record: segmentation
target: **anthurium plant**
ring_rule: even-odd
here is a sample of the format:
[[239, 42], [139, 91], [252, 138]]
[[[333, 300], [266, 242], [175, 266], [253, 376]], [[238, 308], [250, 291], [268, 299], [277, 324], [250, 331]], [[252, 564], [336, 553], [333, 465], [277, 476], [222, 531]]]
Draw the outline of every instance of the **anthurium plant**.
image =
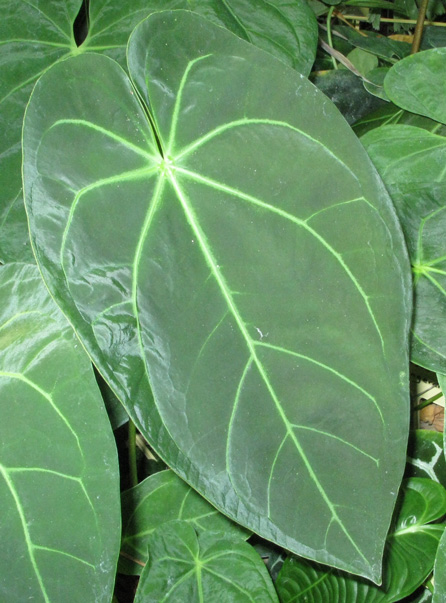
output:
[[[436, 602], [445, 590], [443, 517], [446, 512], [446, 492], [439, 457], [443, 460], [443, 443], [418, 444], [406, 467], [410, 415], [409, 359], [442, 373], [441, 311], [428, 323], [442, 296], [441, 198], [408, 209], [395, 182], [403, 178], [407, 144], [379, 145], [389, 135], [379, 119], [360, 141], [331, 100], [307, 79], [316, 56], [317, 17], [304, 0], [266, 2], [262, 0], [138, 2], [123, 6], [109, 0], [88, 3], [49, 1], [2, 6], [6, 16], [0, 30], [5, 71], [2, 121], [12, 120], [2, 145], [2, 228], [0, 280], [1, 495], [3, 551], [0, 555], [0, 598], [12, 601], [231, 601], [397, 601], [409, 596], [431, 597], [426, 587], [435, 563]], [[396, 105], [432, 120], [442, 120], [404, 89], [412, 67], [410, 56], [388, 70], [383, 88]], [[413, 136], [421, 162], [444, 148], [440, 134], [414, 135], [415, 126], [394, 125], [401, 137]], [[440, 187], [444, 169], [424, 170], [423, 192], [433, 180]], [[420, 221], [426, 228], [416, 241], [412, 236]], [[129, 453], [130, 469], [122, 462], [125, 447]], [[119, 434], [128, 429], [125, 446]], [[136, 459], [135, 430], [140, 448]]]

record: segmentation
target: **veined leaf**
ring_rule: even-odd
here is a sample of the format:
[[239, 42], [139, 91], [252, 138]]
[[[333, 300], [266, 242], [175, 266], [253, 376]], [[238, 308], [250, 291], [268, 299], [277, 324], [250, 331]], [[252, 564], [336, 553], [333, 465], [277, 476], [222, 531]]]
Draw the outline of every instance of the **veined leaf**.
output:
[[406, 110], [423, 115], [442, 123], [446, 123], [446, 48], [436, 48], [417, 53], [405, 58], [394, 65], [385, 78], [384, 87], [389, 98], [396, 104]]
[[[364, 151], [333, 105], [307, 80], [272, 57], [192, 13], [157, 13], [139, 25], [129, 43], [129, 70], [152, 115], [149, 121], [126, 74], [108, 58], [87, 54], [56, 65], [38, 82], [27, 110], [24, 135], [26, 199], [38, 261], [52, 293], [71, 320], [102, 374], [106, 377], [145, 436], [171, 467], [223, 512], [255, 532], [296, 552], [379, 580], [381, 554], [405, 460], [408, 414], [406, 341], [411, 307], [411, 286], [403, 240], [389, 199]], [[373, 518], [374, 530], [370, 532], [363, 518]], [[149, 382], [156, 396], [151, 405]]]
[[68, 600], [81, 603], [88, 601], [107, 602], [111, 599], [120, 540], [120, 519], [118, 465], [114, 440], [90, 364], [71, 328], [48, 294], [36, 266], [11, 264], [0, 269], [0, 391], [1, 409], [0, 436], [0, 503], [1, 507], [0, 600], [13, 603], [31, 600], [41, 602]]
[[171, 471], [161, 471], [147, 478], [136, 486], [122, 493], [122, 507], [123, 525], [121, 549], [120, 568], [121, 573], [140, 574], [142, 566], [146, 563], [149, 539], [152, 533], [159, 527], [173, 520], [182, 520], [191, 524], [198, 533], [209, 531], [218, 531], [230, 536], [239, 535], [241, 540], [249, 538], [249, 532], [245, 531], [221, 514]]
[[364, 135], [361, 140], [380, 173], [391, 195], [405, 234], [411, 260], [414, 277], [414, 317], [412, 327], [412, 361], [439, 373], [446, 373], [446, 342], [444, 337], [446, 285], [446, 244], [445, 240], [446, 214], [445, 194], [446, 190], [446, 175], [444, 167], [446, 158], [446, 138], [412, 126], [382, 126]]
[[2, 135], [0, 150], [0, 226], [1, 232], [0, 261], [34, 261], [28, 239], [28, 231], [21, 190], [21, 146], [20, 141], [24, 109], [36, 80], [51, 65], [61, 59], [87, 51], [101, 52], [112, 57], [125, 67], [125, 49], [129, 35], [138, 22], [154, 11], [179, 8], [195, 10], [251, 42], [273, 53], [288, 64], [307, 75], [314, 61], [318, 34], [315, 16], [304, 0], [227, 0], [223, 3], [219, 0], [127, 0], [123, 3], [112, 0], [91, 0], [89, 4], [88, 36], [78, 49], [73, 34], [73, 23], [82, 4], [82, 0], [46, 0], [37, 4], [31, 4], [26, 0], [0, 0], [0, 53], [2, 64], [2, 77], [0, 81], [0, 124]]
[[446, 598], [446, 531], [444, 531], [439, 544], [434, 568], [434, 590], [433, 603], [443, 603]]
[[410, 433], [407, 461], [406, 476], [410, 476], [428, 478], [436, 481], [446, 487], [446, 462], [444, 457], [443, 444], [443, 434], [436, 431], [417, 429]]
[[246, 603], [254, 601], [258, 603], [278, 603], [276, 591], [262, 559], [250, 545], [222, 532], [207, 532], [197, 535], [193, 527], [185, 521], [173, 521], [156, 530], [149, 540], [149, 560], [141, 575], [134, 603], [158, 603], [209, 602], [218, 600], [223, 603]]
[[446, 491], [441, 485], [429, 479], [413, 478], [404, 481], [401, 493], [401, 507], [398, 513], [395, 524], [388, 535], [384, 557], [383, 572], [383, 584], [379, 587], [359, 578], [297, 558], [287, 558], [275, 584], [282, 603], [301, 601], [310, 603], [392, 603], [400, 600], [413, 593], [429, 574], [434, 564], [437, 547], [444, 530], [444, 524], [430, 523], [441, 518], [446, 512]]

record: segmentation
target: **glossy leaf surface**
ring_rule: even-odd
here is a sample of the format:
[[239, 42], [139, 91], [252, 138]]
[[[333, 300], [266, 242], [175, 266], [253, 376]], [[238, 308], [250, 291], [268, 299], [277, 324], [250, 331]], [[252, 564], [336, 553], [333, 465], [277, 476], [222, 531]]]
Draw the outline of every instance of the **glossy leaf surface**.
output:
[[[140, 574], [142, 566], [147, 561], [148, 542], [151, 534], [159, 527], [173, 520], [183, 520], [191, 524], [198, 533], [209, 531], [218, 531], [230, 536], [238, 534], [241, 540], [245, 539], [250, 535], [220, 513], [171, 471], [162, 471], [152, 475], [136, 486], [124, 492], [121, 497], [122, 505], [123, 527], [121, 548], [120, 571], [124, 573]], [[139, 563], [132, 563], [131, 559], [139, 561]]]
[[260, 603], [278, 603], [276, 592], [267, 570], [261, 558], [250, 545], [235, 538], [229, 538], [225, 533], [215, 532], [207, 532], [197, 535], [193, 527], [187, 521], [174, 521], [154, 531], [149, 544], [149, 561], [142, 573], [134, 603], [156, 603], [167, 602], [171, 603], [196, 602], [210, 603], [214, 601], [225, 603], [241, 603], [254, 601]]
[[402, 504], [397, 516], [396, 521], [387, 538], [383, 569], [383, 584], [379, 587], [363, 579], [300, 559], [291, 557], [286, 560], [276, 582], [276, 587], [282, 603], [301, 601], [308, 603], [390, 603], [400, 600], [414, 592], [425, 579], [433, 567], [438, 543], [444, 531], [444, 524], [431, 524], [446, 513], [446, 490], [439, 484], [428, 479], [413, 478], [404, 481], [400, 498]]
[[2, 65], [2, 77], [0, 81], [0, 128], [2, 132], [0, 147], [0, 261], [34, 261], [28, 239], [28, 232], [21, 190], [21, 132], [24, 109], [37, 78], [51, 65], [60, 59], [87, 51], [100, 52], [112, 57], [125, 67], [125, 49], [129, 35], [138, 22], [154, 11], [179, 8], [195, 10], [247, 40], [272, 53], [302, 73], [309, 73], [315, 57], [318, 33], [315, 16], [304, 0], [276, 0], [269, 2], [262, 0], [189, 0], [128, 0], [124, 3], [113, 0], [91, 0], [88, 20], [89, 32], [83, 44], [77, 48], [73, 33], [73, 24], [82, 4], [82, 0], [46, 0], [37, 4], [31, 4], [26, 0], [0, 0], [0, 54]]
[[111, 599], [120, 538], [119, 491], [118, 467], [114, 440], [89, 361], [69, 325], [50, 297], [35, 266], [11, 264], [0, 269], [0, 398], [1, 402], [0, 445], [0, 504], [2, 510], [0, 568], [0, 600], [9, 602], [38, 601], [107, 602]]
[[394, 65], [385, 78], [384, 85], [387, 94], [394, 103], [406, 110], [426, 116], [439, 122], [446, 123], [446, 48], [437, 48], [417, 53], [405, 58]]
[[446, 319], [446, 241], [445, 237], [446, 217], [446, 174], [444, 168], [446, 157], [446, 138], [412, 126], [386, 126], [370, 132], [361, 139], [385, 183], [391, 195], [405, 234], [411, 260], [414, 277], [414, 317], [412, 327], [412, 361], [431, 370], [446, 373], [446, 340], [444, 336], [444, 326]]
[[[64, 61], [45, 75], [36, 88], [27, 111], [24, 142], [27, 204], [38, 258], [48, 286], [78, 331], [89, 352], [151, 444], [173, 469], [220, 509], [246, 527], [296, 552], [377, 578], [384, 541], [404, 465], [407, 430], [407, 364], [406, 345], [411, 293], [406, 253], [392, 206], [364, 151], [333, 105], [303, 77], [273, 58], [192, 13], [156, 13], [136, 28], [129, 45], [129, 68], [142, 96], [150, 106], [163, 154], [158, 151], [150, 125], [125, 73], [108, 58], [91, 55]], [[375, 518], [373, 535], [362, 523], [365, 516]], [[151, 405], [149, 379], [156, 397]]]

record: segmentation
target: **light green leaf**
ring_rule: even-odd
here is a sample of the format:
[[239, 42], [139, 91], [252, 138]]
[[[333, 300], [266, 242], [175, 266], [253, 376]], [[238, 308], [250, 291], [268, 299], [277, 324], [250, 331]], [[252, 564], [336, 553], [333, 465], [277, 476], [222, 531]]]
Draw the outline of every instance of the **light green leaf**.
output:
[[426, 116], [438, 122], [446, 123], [446, 48], [437, 48], [416, 53], [406, 58], [394, 65], [385, 78], [384, 87], [389, 98], [397, 105], [411, 112]]
[[165, 9], [187, 8], [195, 10], [258, 46], [268, 51], [308, 76], [315, 58], [318, 35], [316, 17], [304, 0], [227, 0], [223, 3], [219, 0], [128, 0], [124, 3], [113, 0], [91, 0], [88, 19], [89, 32], [81, 47], [76, 46], [73, 33], [73, 24], [82, 4], [82, 0], [46, 0], [37, 4], [31, 4], [26, 0], [0, 0], [0, 58], [2, 66], [2, 77], [0, 81], [0, 128], [2, 132], [2, 141], [0, 145], [0, 261], [34, 261], [28, 238], [28, 231], [21, 190], [21, 146], [20, 141], [24, 109], [37, 78], [51, 65], [61, 59], [87, 51], [100, 52], [112, 57], [125, 67], [125, 49], [129, 35], [138, 22], [154, 11]]
[[411, 48], [410, 44], [385, 37], [369, 30], [366, 36], [350, 27], [341, 25], [336, 27], [336, 30], [352, 44], [357, 47], [367, 51], [387, 61], [392, 62], [396, 59], [400, 59], [406, 56], [410, 53]]
[[443, 434], [435, 431], [418, 429], [412, 432], [409, 441], [408, 453], [407, 460], [408, 464], [406, 472], [407, 476], [430, 478], [446, 487], [446, 463], [443, 451]]
[[[140, 94], [150, 106], [162, 153], [158, 149], [145, 111], [124, 72], [108, 58], [89, 54], [59, 63], [40, 80], [28, 105], [24, 135], [26, 198], [38, 260], [51, 291], [76, 328], [84, 344], [148, 441], [175, 471], [229, 517], [287, 549], [378, 579], [383, 546], [404, 465], [408, 422], [408, 388], [406, 340], [411, 310], [409, 268], [400, 230], [387, 195], [363, 149], [332, 104], [303, 77], [260, 50], [192, 13], [156, 13], [136, 28], [129, 45], [129, 67]], [[364, 517], [373, 518], [373, 533], [364, 525]], [[151, 404], [149, 381], [156, 396]]]
[[121, 497], [122, 503], [123, 528], [121, 550], [120, 569], [121, 573], [140, 574], [142, 566], [146, 563], [149, 537], [155, 529], [173, 520], [184, 520], [191, 524], [197, 532], [214, 531], [224, 532], [228, 536], [237, 536], [242, 540], [247, 538], [249, 534], [220, 513], [171, 471], [161, 471], [147, 478], [136, 486], [124, 492]]
[[396, 521], [387, 538], [383, 567], [383, 585], [377, 586], [354, 576], [299, 559], [290, 557], [285, 562], [276, 582], [276, 586], [281, 603], [303, 601], [309, 603], [391, 603], [398, 601], [411, 594], [421, 585], [432, 569], [439, 541], [444, 531], [444, 524], [430, 523], [442, 517], [446, 512], [446, 490], [439, 484], [429, 479], [414, 478], [404, 481], [401, 496], [402, 504], [397, 516]]
[[250, 545], [224, 533], [218, 532], [208, 532], [197, 534], [192, 526], [186, 521], [174, 521], [157, 529], [150, 538], [148, 563], [142, 573], [134, 603], [200, 603], [212, 603], [216, 601], [223, 603], [242, 603], [246, 602], [267, 603], [278, 603], [277, 595], [267, 570], [261, 558]]
[[378, 67], [378, 60], [375, 55], [363, 50], [360, 48], [355, 48], [346, 56], [349, 60], [359, 72], [361, 75], [366, 76], [367, 73], [373, 69]]
[[391, 195], [405, 234], [411, 260], [414, 277], [414, 317], [412, 327], [412, 361], [433, 371], [446, 373], [446, 340], [444, 336], [444, 326], [446, 318], [446, 241], [444, 236], [446, 225], [446, 173], [445, 169], [446, 155], [446, 138], [412, 126], [382, 126], [366, 134], [361, 140], [377, 168]]
[[1, 407], [0, 438], [0, 505], [2, 510], [0, 568], [0, 600], [11, 602], [35, 601], [108, 602], [112, 596], [116, 563], [119, 550], [120, 531], [118, 466], [114, 440], [89, 361], [71, 328], [50, 297], [35, 266], [11, 264], [0, 269], [0, 393]]

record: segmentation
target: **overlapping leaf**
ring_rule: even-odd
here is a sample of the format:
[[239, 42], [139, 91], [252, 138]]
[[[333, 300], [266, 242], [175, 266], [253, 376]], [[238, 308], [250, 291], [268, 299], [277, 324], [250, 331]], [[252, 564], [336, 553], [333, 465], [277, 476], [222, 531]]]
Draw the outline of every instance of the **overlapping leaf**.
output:
[[405, 58], [394, 65], [385, 78], [384, 85], [387, 94], [394, 103], [406, 110], [426, 116], [439, 122], [446, 123], [446, 48], [437, 48], [417, 53]]
[[254, 601], [258, 603], [278, 603], [276, 592], [267, 570], [261, 558], [250, 545], [224, 533], [218, 532], [207, 532], [197, 535], [193, 527], [186, 521], [173, 521], [154, 532], [149, 541], [149, 560], [141, 575], [134, 603], [156, 603], [167, 602], [171, 603], [220, 601], [222, 603], [246, 603]]
[[71, 328], [50, 297], [35, 266], [11, 264], [0, 269], [0, 403], [1, 411], [0, 434], [0, 503], [1, 507], [0, 600], [5, 601], [37, 601], [108, 602], [111, 598], [120, 537], [119, 493], [118, 467], [113, 437], [90, 364]]
[[428, 479], [414, 478], [405, 481], [401, 494], [402, 504], [395, 523], [388, 536], [384, 558], [383, 583], [380, 587], [353, 576], [300, 559], [290, 557], [285, 562], [276, 582], [276, 586], [282, 603], [301, 601], [311, 603], [392, 603], [400, 600], [413, 593], [429, 574], [434, 564], [437, 547], [444, 530], [444, 524], [430, 523], [441, 518], [446, 513], [446, 491], [441, 485]]
[[444, 335], [444, 327], [446, 319], [446, 243], [445, 239], [446, 215], [446, 173], [444, 168], [446, 159], [446, 138], [415, 127], [398, 125], [382, 127], [368, 133], [361, 139], [385, 183], [391, 195], [405, 234], [411, 260], [414, 277], [414, 316], [412, 328], [412, 361], [433, 371], [446, 372], [446, 341]]
[[308, 74], [315, 57], [317, 38], [317, 24], [313, 13], [304, 0], [276, 0], [269, 2], [262, 0], [228, 0], [224, 3], [219, 0], [133, 0], [122, 3], [114, 0], [90, 0], [87, 38], [78, 49], [74, 38], [73, 25], [83, 0], [47, 0], [43, 3], [33, 4], [25, 0], [12, 3], [8, 0], [0, 0], [0, 49], [2, 76], [0, 83], [0, 127], [3, 135], [0, 150], [0, 261], [32, 260], [21, 190], [21, 146], [20, 141], [24, 109], [37, 78], [51, 65], [62, 58], [88, 51], [100, 52], [111, 56], [125, 67], [125, 48], [129, 35], [138, 22], [156, 10], [181, 8], [195, 10], [253, 43], [271, 52], [301, 72]]
[[120, 572], [124, 573], [141, 574], [141, 568], [147, 561], [148, 542], [151, 534], [159, 527], [173, 520], [182, 520], [190, 523], [198, 533], [209, 531], [218, 531], [230, 536], [239, 535], [241, 540], [248, 537], [249, 533], [243, 530], [220, 513], [194, 491], [171, 471], [161, 471], [147, 478], [136, 486], [124, 492], [122, 498], [123, 531], [122, 535]]
[[[38, 260], [50, 289], [78, 331], [95, 362], [124, 402], [139, 427], [167, 463], [226, 514], [267, 538], [301, 554], [378, 579], [384, 541], [404, 465], [407, 430], [407, 336], [411, 289], [404, 245], [390, 202], [365, 153], [332, 104], [301, 76], [263, 52], [191, 13], [154, 14], [134, 31], [129, 48], [129, 70], [152, 115], [149, 122], [125, 73], [108, 58], [89, 55], [65, 61], [49, 71], [36, 87], [27, 112], [24, 135], [26, 199]], [[374, 519], [372, 534], [363, 518]], [[156, 396], [151, 404], [149, 380]]]

